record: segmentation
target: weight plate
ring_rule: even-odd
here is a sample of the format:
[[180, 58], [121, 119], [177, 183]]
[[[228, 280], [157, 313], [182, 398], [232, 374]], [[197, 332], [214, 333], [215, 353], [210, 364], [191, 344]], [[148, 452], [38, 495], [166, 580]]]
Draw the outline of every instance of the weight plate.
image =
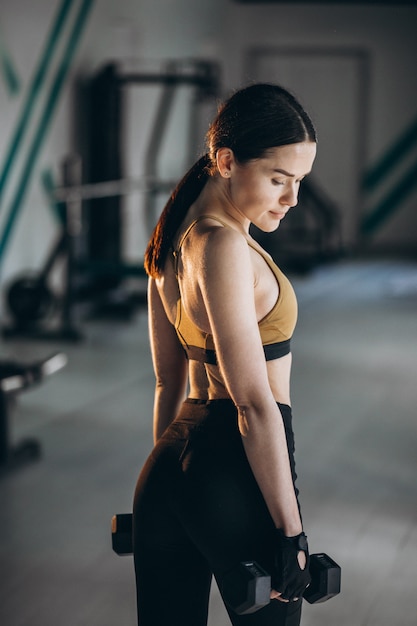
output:
[[38, 277], [24, 276], [14, 281], [10, 286], [7, 292], [7, 302], [9, 310], [17, 324], [23, 326], [32, 324], [46, 318], [52, 312], [55, 302], [55, 297], [43, 280]]

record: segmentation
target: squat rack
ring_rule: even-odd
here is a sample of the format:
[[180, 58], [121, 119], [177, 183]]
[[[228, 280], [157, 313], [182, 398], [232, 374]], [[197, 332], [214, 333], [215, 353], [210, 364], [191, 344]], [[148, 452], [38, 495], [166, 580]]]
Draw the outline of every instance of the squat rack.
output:
[[[110, 103], [110, 116], [120, 119], [123, 91], [129, 85], [161, 85], [162, 88], [145, 154], [145, 174], [138, 178], [123, 178], [120, 162], [110, 163], [110, 168], [119, 175], [110, 180], [105, 172], [95, 172], [89, 184], [82, 184], [81, 158], [73, 155], [65, 159], [62, 168], [62, 185], [51, 191], [51, 200], [62, 208], [63, 222], [62, 231], [48, 258], [45, 268], [39, 275], [45, 285], [48, 273], [52, 268], [56, 259], [64, 253], [66, 258], [64, 294], [59, 307], [59, 325], [54, 328], [45, 327], [42, 319], [31, 319], [30, 310], [26, 319], [15, 319], [12, 327], [3, 329], [3, 335], [7, 337], [21, 335], [28, 337], [48, 339], [80, 340], [82, 336], [75, 318], [75, 307], [79, 301], [77, 282], [80, 276], [93, 276], [117, 281], [126, 277], [145, 277], [143, 265], [122, 262], [117, 243], [112, 246], [111, 258], [96, 258], [83, 254], [81, 239], [84, 230], [83, 203], [89, 201], [91, 221], [97, 215], [111, 215], [110, 231], [119, 237], [121, 216], [119, 201], [121, 197], [139, 191], [144, 193], [144, 216], [147, 233], [151, 232], [156, 198], [159, 193], [169, 194], [177, 182], [158, 176], [157, 162], [178, 86], [188, 85], [194, 89], [194, 97], [190, 113], [190, 134], [188, 159], [191, 163], [191, 152], [197, 141], [196, 134], [198, 105], [217, 96], [219, 88], [219, 65], [210, 61], [198, 60], [167, 62], [162, 72], [133, 72], [123, 73], [117, 65], [112, 63], [104, 67], [95, 78], [100, 90], [107, 90], [105, 101]], [[104, 146], [108, 154], [117, 153], [121, 151], [120, 128], [116, 126], [107, 134], [110, 145]], [[97, 202], [101, 200], [107, 203], [113, 199], [113, 205], [102, 206], [103, 211], [97, 211]], [[20, 297], [30, 303], [29, 290]], [[89, 222], [89, 231], [93, 230], [93, 224]], [[102, 127], [100, 137], [105, 134]]]

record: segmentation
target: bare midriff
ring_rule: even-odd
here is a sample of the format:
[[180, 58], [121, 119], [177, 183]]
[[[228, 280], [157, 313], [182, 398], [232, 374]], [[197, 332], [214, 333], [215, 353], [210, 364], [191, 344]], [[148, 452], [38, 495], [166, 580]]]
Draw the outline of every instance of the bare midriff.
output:
[[[214, 365], [209, 365], [194, 361], [189, 361], [189, 397], [204, 400], [230, 399], [230, 396], [224, 384], [219, 367]], [[267, 368], [269, 383], [274, 397], [277, 402], [284, 404], [291, 405], [290, 394], [290, 380], [292, 357], [290, 353], [278, 359], [267, 361]]]

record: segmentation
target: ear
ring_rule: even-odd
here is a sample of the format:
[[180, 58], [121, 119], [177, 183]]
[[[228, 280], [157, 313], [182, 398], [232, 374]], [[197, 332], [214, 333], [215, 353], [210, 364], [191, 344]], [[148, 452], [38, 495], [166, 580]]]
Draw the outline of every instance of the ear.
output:
[[229, 148], [225, 147], [221, 148], [217, 151], [216, 157], [217, 167], [219, 172], [222, 177], [226, 178], [230, 177], [231, 173], [231, 168], [234, 161], [234, 156], [233, 151]]

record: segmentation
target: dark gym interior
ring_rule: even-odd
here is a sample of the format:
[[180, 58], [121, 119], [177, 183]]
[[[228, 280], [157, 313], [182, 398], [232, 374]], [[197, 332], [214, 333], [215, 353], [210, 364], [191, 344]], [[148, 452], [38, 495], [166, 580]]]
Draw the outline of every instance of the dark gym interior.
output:
[[[134, 625], [136, 621], [132, 557], [116, 555], [111, 546], [111, 517], [131, 510], [136, 477], [152, 447], [152, 410], [154, 377], [150, 356], [143, 253], [150, 231], [175, 182], [203, 151], [204, 133], [219, 101], [234, 89], [255, 80], [279, 82], [295, 92], [315, 119], [319, 137], [317, 162], [295, 209], [275, 235], [254, 234], [291, 278], [299, 301], [299, 319], [293, 345], [293, 403], [297, 469], [305, 525], [312, 551], [329, 553], [342, 567], [342, 593], [322, 604], [304, 604], [302, 626], [415, 626], [417, 451], [417, 145], [416, 2], [322, 2], [151, 0], [39, 0], [2, 0], [0, 7], [0, 327], [0, 622], [2, 626]], [[230, 624], [217, 589], [213, 584], [209, 626]]]

